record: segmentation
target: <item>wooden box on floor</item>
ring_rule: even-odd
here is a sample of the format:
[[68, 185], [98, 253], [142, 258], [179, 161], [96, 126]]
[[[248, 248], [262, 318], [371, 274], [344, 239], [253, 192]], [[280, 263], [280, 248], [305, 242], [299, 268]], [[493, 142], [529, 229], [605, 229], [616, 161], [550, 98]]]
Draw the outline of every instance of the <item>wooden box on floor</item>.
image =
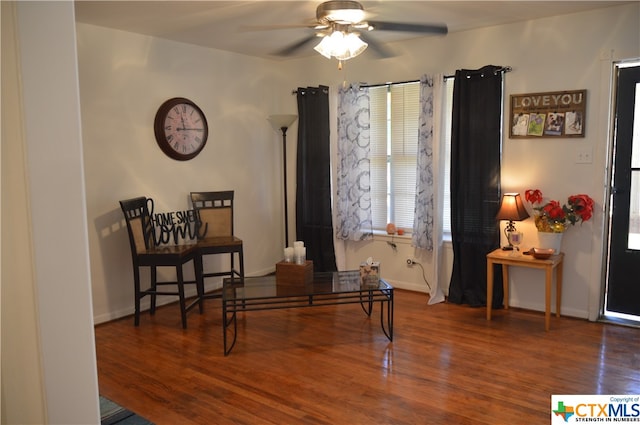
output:
[[303, 264], [288, 263], [283, 261], [276, 263], [276, 280], [278, 284], [291, 285], [304, 285], [313, 281], [313, 261], [308, 260]]

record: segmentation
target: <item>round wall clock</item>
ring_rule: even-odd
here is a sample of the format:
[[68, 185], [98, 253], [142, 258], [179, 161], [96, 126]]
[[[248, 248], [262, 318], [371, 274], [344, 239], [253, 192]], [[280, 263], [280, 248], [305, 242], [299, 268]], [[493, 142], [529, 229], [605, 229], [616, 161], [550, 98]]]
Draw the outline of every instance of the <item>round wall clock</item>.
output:
[[188, 99], [176, 97], [165, 101], [159, 108], [155, 116], [154, 129], [156, 140], [163, 152], [173, 159], [183, 161], [191, 159], [198, 155], [205, 146], [208, 136], [208, 126], [205, 115], [197, 105]]

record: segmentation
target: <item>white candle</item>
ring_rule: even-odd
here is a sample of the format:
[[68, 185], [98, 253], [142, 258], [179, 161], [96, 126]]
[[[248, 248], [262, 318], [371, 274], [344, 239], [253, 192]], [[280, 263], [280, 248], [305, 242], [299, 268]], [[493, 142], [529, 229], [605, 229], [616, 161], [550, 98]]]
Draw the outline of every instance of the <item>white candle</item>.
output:
[[294, 256], [296, 264], [305, 264], [306, 260], [306, 249], [307, 248], [298, 246], [294, 248], [295, 251]]
[[289, 263], [294, 261], [294, 248], [292, 247], [288, 247], [284, 249], [284, 261]]
[[295, 241], [294, 244], [294, 248], [300, 247], [304, 247], [304, 242], [302, 241]]

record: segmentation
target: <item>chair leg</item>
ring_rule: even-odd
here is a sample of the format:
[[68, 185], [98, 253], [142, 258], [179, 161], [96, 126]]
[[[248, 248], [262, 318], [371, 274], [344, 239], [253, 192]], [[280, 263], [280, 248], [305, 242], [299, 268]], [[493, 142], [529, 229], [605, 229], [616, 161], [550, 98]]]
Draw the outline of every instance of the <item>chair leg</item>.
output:
[[244, 278], [245, 276], [244, 265], [243, 250], [242, 247], [239, 251], [239, 257], [240, 273], [240, 277], [243, 283], [244, 283]]
[[235, 257], [235, 251], [234, 253], [233, 251], [229, 253], [230, 257], [230, 270], [229, 277], [233, 280], [238, 273], [236, 272], [235, 267], [235, 260], [234, 255]]
[[134, 298], [135, 296], [134, 304], [135, 308], [134, 313], [134, 326], [139, 326], [140, 318], [140, 302], [141, 298], [140, 291], [140, 276], [139, 267], [135, 263], [133, 269], [134, 275]]
[[182, 265], [181, 263], [180, 265], [176, 266], [177, 282], [179, 297], [179, 301], [181, 313], [182, 326], [185, 330], [187, 327], [186, 303], [185, 300], [184, 285]]
[[150, 314], [154, 316], [156, 309], [156, 302], [157, 280], [157, 271], [156, 266], [150, 266], [150, 295], [151, 299], [150, 306]]
[[196, 255], [194, 259], [194, 263], [196, 278], [196, 286], [199, 308], [199, 313], [203, 315], [204, 300], [203, 302], [204, 292], [203, 260], [201, 255]]

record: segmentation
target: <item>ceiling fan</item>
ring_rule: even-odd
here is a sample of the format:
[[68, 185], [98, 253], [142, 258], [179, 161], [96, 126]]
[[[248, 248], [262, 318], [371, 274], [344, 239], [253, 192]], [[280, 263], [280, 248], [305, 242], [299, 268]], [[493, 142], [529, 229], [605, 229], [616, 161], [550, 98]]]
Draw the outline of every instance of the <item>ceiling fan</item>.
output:
[[320, 4], [316, 10], [316, 23], [310, 26], [304, 25], [313, 30], [312, 34], [274, 53], [279, 56], [288, 56], [294, 54], [320, 37], [322, 41], [315, 47], [316, 51], [328, 58], [334, 57], [341, 62], [356, 56], [369, 47], [380, 57], [394, 56], [387, 49], [366, 34], [371, 31], [384, 31], [407, 32], [426, 34], [447, 34], [448, 30], [447, 26], [443, 24], [427, 24], [374, 21], [368, 21], [362, 4], [357, 1], [343, 0], [330, 0]]

